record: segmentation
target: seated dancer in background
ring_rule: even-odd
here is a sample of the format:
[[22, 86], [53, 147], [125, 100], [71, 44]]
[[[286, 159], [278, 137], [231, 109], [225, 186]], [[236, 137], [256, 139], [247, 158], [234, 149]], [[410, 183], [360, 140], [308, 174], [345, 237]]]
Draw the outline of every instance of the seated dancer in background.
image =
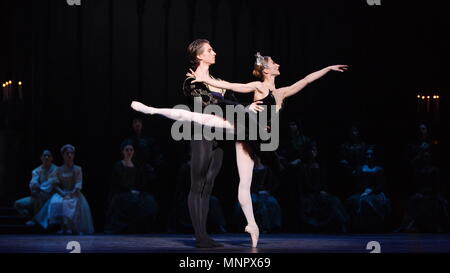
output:
[[[31, 196], [20, 199], [16, 201], [14, 205], [16, 209], [21, 215], [26, 216], [33, 218], [39, 211], [46, 202], [52, 195], [54, 192], [54, 179], [50, 179], [58, 167], [52, 163], [53, 159], [52, 154], [50, 150], [43, 150], [40, 158], [42, 163], [41, 165], [32, 171], [32, 178], [29, 185]], [[31, 220], [27, 222], [27, 225], [34, 225], [35, 223]]]
[[348, 228], [350, 232], [359, 233], [374, 233], [387, 231], [388, 222], [391, 211], [391, 202], [385, 193], [386, 179], [384, 174], [384, 170], [380, 165], [376, 164], [376, 160], [374, 147], [368, 146], [365, 152], [365, 163], [357, 168], [355, 176], [357, 183], [355, 186], [355, 193], [347, 199], [347, 207], [350, 218], [349, 219]]
[[55, 171], [51, 178], [55, 180], [55, 192], [35, 217], [34, 219], [45, 229], [52, 225], [57, 225], [61, 228], [57, 233], [64, 234], [90, 234], [94, 233], [93, 222], [89, 205], [85, 197], [81, 192], [83, 183], [82, 178], [82, 168], [74, 164], [75, 151], [75, 147], [69, 144], [65, 144], [61, 149], [61, 153], [64, 159], [64, 164]]
[[[312, 73], [290, 86], [277, 89], [275, 86], [275, 78], [280, 74], [279, 69], [279, 65], [273, 61], [271, 57], [265, 55], [264, 57], [257, 53], [253, 71], [253, 75], [260, 80], [246, 84], [236, 83], [232, 83], [212, 78], [209, 74], [190, 70], [191, 74], [196, 79], [191, 83], [201, 82], [214, 87], [232, 90], [236, 92], [247, 93], [253, 92], [254, 102], [259, 102], [264, 106], [264, 110], [257, 114], [260, 114], [266, 111], [266, 117], [272, 117], [271, 112], [273, 107], [276, 115], [279, 111], [283, 103], [284, 99], [297, 93], [310, 83], [320, 78], [331, 71], [338, 71], [343, 72], [347, 69], [347, 65], [338, 65], [330, 66], [316, 72]], [[268, 153], [274, 152], [262, 152], [259, 145], [254, 145], [263, 142], [263, 140], [257, 141], [236, 141], [236, 157], [238, 170], [240, 179], [238, 193], [238, 199], [247, 221], [247, 225], [244, 230], [251, 235], [253, 248], [257, 246], [259, 235], [259, 230], [254, 217], [250, 190], [254, 163], [253, 156], [255, 153], [264, 161]], [[232, 123], [222, 117], [214, 115], [192, 112], [181, 109], [155, 108], [147, 106], [139, 102], [133, 101], [131, 107], [137, 111], [148, 114], [159, 114], [171, 119], [179, 121], [188, 121], [197, 123], [205, 126], [225, 129], [228, 133], [236, 133], [237, 127], [241, 125], [237, 123]], [[262, 130], [270, 130], [271, 126], [270, 118], [266, 125], [261, 125], [257, 122], [257, 126], [266, 126]], [[248, 134], [248, 129], [244, 131]]]
[[149, 233], [153, 227], [156, 217], [158, 208], [156, 200], [148, 191], [148, 180], [145, 179], [145, 166], [133, 162], [135, 150], [132, 139], [127, 139], [121, 143], [122, 160], [115, 163], [113, 169], [110, 181], [110, 190], [106, 212], [105, 233], [111, 234], [124, 233]]

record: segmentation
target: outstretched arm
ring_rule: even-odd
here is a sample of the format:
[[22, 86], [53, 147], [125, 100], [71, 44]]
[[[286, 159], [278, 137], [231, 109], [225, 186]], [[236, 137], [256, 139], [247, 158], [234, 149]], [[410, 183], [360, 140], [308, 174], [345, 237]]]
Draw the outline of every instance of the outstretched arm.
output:
[[187, 73], [187, 76], [193, 77], [196, 79], [192, 81], [192, 83], [199, 82], [203, 82], [209, 85], [219, 88], [230, 90], [237, 92], [244, 93], [248, 93], [253, 92], [260, 88], [261, 84], [261, 82], [257, 81], [244, 84], [240, 83], [231, 83], [226, 81], [213, 79], [210, 77], [201, 75], [200, 73], [197, 73], [190, 69], [190, 73]]
[[283, 97], [285, 98], [293, 95], [297, 93], [309, 84], [325, 75], [326, 74], [331, 71], [336, 71], [343, 72], [347, 70], [348, 66], [346, 65], [333, 65], [312, 73], [308, 75], [304, 78], [298, 81], [292, 85], [287, 87], [284, 87], [277, 90], [282, 92], [284, 96]]

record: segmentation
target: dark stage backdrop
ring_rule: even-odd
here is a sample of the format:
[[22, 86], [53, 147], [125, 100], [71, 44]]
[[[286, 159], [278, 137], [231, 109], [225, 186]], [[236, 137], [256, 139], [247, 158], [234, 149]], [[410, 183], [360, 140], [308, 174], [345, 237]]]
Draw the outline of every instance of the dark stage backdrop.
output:
[[[0, 127], [0, 198], [6, 202], [26, 195], [31, 170], [39, 164], [39, 153], [43, 147], [50, 147], [55, 154], [56, 163], [60, 165], [59, 147], [69, 142], [77, 147], [76, 162], [84, 171], [84, 192], [91, 205], [97, 230], [102, 231], [104, 206], [112, 164], [120, 158], [119, 143], [131, 133], [130, 127], [133, 114], [129, 106], [133, 98], [154, 106], [169, 107], [184, 102], [181, 87], [187, 69], [186, 46], [195, 38], [208, 38], [217, 53], [217, 62], [211, 70], [215, 76], [231, 81], [244, 82], [251, 81], [251, 70], [256, 50], [271, 56], [281, 65], [281, 76], [276, 80], [279, 86], [293, 83], [311, 72], [333, 64], [349, 64], [351, 69], [345, 73], [330, 73], [287, 101], [281, 117], [282, 125], [293, 119], [301, 119], [305, 124], [306, 133], [318, 140], [322, 159], [330, 165], [336, 162], [336, 146], [344, 141], [345, 132], [350, 124], [359, 123], [366, 142], [378, 145], [382, 150], [382, 162], [388, 175], [389, 193], [401, 200], [403, 187], [410, 181], [402, 181], [396, 164], [402, 159], [404, 146], [413, 135], [416, 122], [427, 117], [416, 114], [417, 92], [433, 94], [439, 91], [441, 106], [441, 123], [434, 121], [433, 130], [443, 148], [448, 147], [448, 84], [449, 42], [445, 38], [448, 34], [449, 20], [443, 7], [424, 1], [419, 3], [384, 1], [378, 6], [370, 6], [366, 0], [342, 1], [186, 0], [81, 0], [81, 6], [68, 4], [66, 0], [27, 1], [23, 0], [1, 0], [0, 31], [0, 81], [23, 81], [23, 100], [2, 101]], [[158, 140], [167, 155], [166, 177], [157, 187], [156, 195], [160, 206], [160, 231], [164, 229], [173, 194], [175, 179], [187, 142], [174, 142], [170, 136], [171, 121], [156, 116], [145, 119], [144, 132]], [[237, 172], [234, 164], [232, 145], [214, 191], [229, 212], [237, 190]]]

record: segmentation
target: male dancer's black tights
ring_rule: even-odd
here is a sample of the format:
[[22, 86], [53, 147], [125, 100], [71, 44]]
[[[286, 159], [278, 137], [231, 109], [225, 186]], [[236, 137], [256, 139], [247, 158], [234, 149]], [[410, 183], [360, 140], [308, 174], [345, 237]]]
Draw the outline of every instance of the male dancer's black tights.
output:
[[191, 219], [195, 233], [197, 247], [209, 247], [219, 246], [221, 245], [214, 241], [207, 235], [206, 225], [209, 207], [210, 196], [214, 185], [214, 181], [221, 168], [223, 156], [223, 150], [215, 145], [215, 141], [203, 140], [191, 140], [191, 186], [188, 198], [188, 205]]

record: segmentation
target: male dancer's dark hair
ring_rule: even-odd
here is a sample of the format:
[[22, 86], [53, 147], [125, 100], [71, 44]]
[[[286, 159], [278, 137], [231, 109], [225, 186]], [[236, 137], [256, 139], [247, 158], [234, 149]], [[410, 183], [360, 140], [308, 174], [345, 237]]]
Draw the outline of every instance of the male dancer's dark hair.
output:
[[202, 52], [201, 53], [202, 48], [205, 43], [210, 43], [208, 40], [204, 39], [197, 39], [192, 42], [189, 45], [187, 49], [188, 55], [189, 60], [191, 64], [194, 69], [199, 65], [199, 61], [197, 57], [197, 55], [201, 54]]

